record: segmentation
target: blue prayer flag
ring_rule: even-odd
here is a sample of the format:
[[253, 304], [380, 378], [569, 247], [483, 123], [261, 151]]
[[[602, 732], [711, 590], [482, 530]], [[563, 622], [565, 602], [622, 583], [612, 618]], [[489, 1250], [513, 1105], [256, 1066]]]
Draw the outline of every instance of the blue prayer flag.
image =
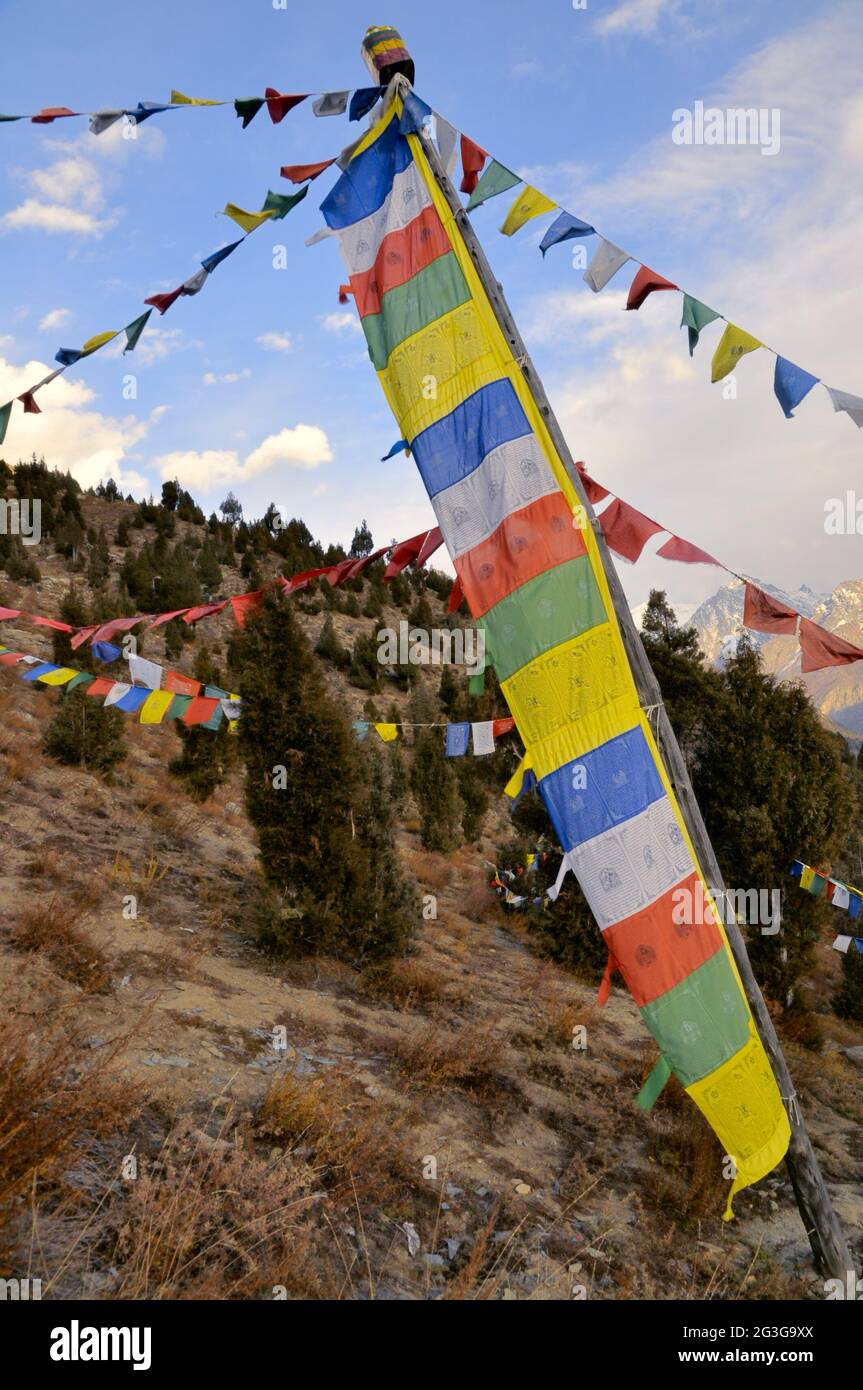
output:
[[774, 391], [787, 419], [794, 418], [792, 412], [819, 380], [819, 379], [781, 356], [777, 356], [774, 377]]
[[471, 727], [470, 722], [462, 723], [447, 723], [446, 731], [445, 753], [447, 757], [456, 757], [465, 755], [468, 747]]
[[550, 247], [560, 242], [570, 239], [584, 237], [595, 233], [595, 229], [590, 225], [564, 211], [555, 220], [546, 231], [540, 244], [540, 249], [544, 257]]
[[381, 96], [381, 87], [358, 89], [352, 94], [349, 109], [349, 121], [355, 121], [360, 119], [369, 112]]

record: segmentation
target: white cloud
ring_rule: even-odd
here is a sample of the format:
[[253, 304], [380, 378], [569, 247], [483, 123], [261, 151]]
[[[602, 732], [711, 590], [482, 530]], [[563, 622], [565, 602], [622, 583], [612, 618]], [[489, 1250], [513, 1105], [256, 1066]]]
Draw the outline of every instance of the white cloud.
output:
[[676, 12], [679, 8], [679, 0], [623, 0], [620, 4], [598, 20], [595, 27], [602, 35], [629, 33], [644, 35], [652, 33], [657, 27], [662, 15]]
[[230, 372], [220, 375], [210, 372], [203, 373], [202, 380], [204, 385], [232, 384], [242, 380], [247, 379], [252, 375], [250, 368], [246, 367], [241, 370], [236, 372]]
[[[3, 452], [9, 462], [34, 453], [44, 457], [49, 466], [68, 471], [85, 487], [97, 484], [110, 476], [114, 478], [123, 491], [140, 491], [150, 486], [140, 472], [128, 467], [131, 451], [142, 442], [166, 407], [156, 407], [145, 420], [131, 416], [113, 417], [91, 407], [96, 395], [83, 379], [60, 376], [38, 394], [41, 414], [26, 416], [18, 403], [13, 408]], [[0, 357], [0, 396], [4, 400], [14, 399], [53, 369], [38, 360], [31, 360], [19, 367]]]
[[321, 321], [324, 331], [339, 335], [350, 334], [362, 334], [361, 322], [355, 313], [347, 312], [334, 312], [321, 316]]
[[269, 331], [257, 337], [256, 342], [268, 351], [290, 352], [294, 349], [291, 337], [288, 333], [273, 331]]
[[181, 450], [158, 456], [153, 462], [162, 478], [177, 478], [186, 485], [207, 490], [225, 483], [238, 485], [264, 473], [277, 465], [300, 470], [313, 470], [334, 458], [325, 430], [302, 423], [269, 436], [242, 460], [236, 450]]
[[44, 331], [61, 328], [66, 325], [72, 318], [72, 312], [67, 308], [57, 308], [44, 315], [39, 322], [39, 329]]
[[32, 198], [27, 198], [17, 207], [4, 214], [1, 225], [12, 230], [41, 230], [53, 234], [73, 234], [98, 238], [116, 222], [113, 218], [99, 220], [90, 213], [54, 203], [44, 203]]

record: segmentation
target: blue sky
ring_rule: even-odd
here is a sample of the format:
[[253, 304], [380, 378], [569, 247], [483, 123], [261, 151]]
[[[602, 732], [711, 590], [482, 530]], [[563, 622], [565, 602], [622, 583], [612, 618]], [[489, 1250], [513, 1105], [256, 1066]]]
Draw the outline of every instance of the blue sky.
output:
[[[399, 26], [416, 60], [418, 93], [491, 152], [619, 244], [834, 386], [863, 395], [859, 263], [863, 113], [855, 66], [863, 31], [859, 6], [656, 0], [590, 0], [583, 11], [566, 1], [398, 4], [365, 15], [355, 4], [210, 0], [119, 6], [106, 0], [54, 0], [45, 24], [22, 2], [1, 4], [6, 64], [2, 106], [9, 113], [58, 104], [86, 110], [167, 99], [173, 86], [195, 97], [225, 98], [367, 85], [358, 45], [368, 21]], [[44, 390], [40, 418], [14, 411], [3, 453], [10, 460], [37, 450], [90, 484], [111, 473], [138, 496], [175, 470], [209, 511], [232, 487], [252, 516], [272, 501], [305, 519], [322, 539], [347, 541], [363, 515], [379, 541], [412, 534], [434, 519], [410, 460], [378, 461], [398, 434], [372, 372], [353, 311], [337, 304], [342, 265], [333, 239], [308, 249], [303, 241], [323, 223], [317, 207], [333, 180], [326, 173], [287, 220], [258, 230], [193, 299], [179, 300], [124, 360], [109, 347]], [[475, 222], [577, 456], [628, 500], [745, 572], [793, 587], [805, 580], [822, 589], [860, 573], [859, 538], [824, 536], [823, 502], [862, 482], [861, 436], [818, 390], [787, 423], [772, 394], [772, 358], [758, 353], [739, 367], [740, 397], [726, 402], [708, 379], [718, 329], [708, 330], [692, 364], [679, 328], [680, 296], [655, 295], [638, 314], [621, 314], [632, 266], [595, 297], [583, 284], [565, 245], [542, 259], [536, 247], [548, 216], [509, 240], [497, 234], [511, 194], [476, 213]], [[4, 186], [0, 217], [0, 390], [4, 399], [37, 380], [57, 350], [137, 317], [147, 296], [193, 275], [201, 258], [238, 234], [217, 211], [228, 201], [256, 209], [268, 190], [291, 191], [278, 168], [335, 154], [358, 131], [345, 118], [315, 119], [308, 102], [273, 127], [264, 109], [244, 132], [231, 106], [156, 115], [129, 141], [118, 128], [93, 138], [85, 120], [0, 125]], [[671, 141], [671, 112], [696, 102], [780, 108], [783, 145], [774, 159], [753, 148], [680, 148]], [[715, 571], [674, 566], [648, 557], [623, 577], [634, 603], [659, 583], [681, 602], [696, 602], [721, 582]], [[287, 247], [287, 269], [272, 268], [276, 243]], [[123, 398], [124, 376], [135, 373], [137, 398]]]

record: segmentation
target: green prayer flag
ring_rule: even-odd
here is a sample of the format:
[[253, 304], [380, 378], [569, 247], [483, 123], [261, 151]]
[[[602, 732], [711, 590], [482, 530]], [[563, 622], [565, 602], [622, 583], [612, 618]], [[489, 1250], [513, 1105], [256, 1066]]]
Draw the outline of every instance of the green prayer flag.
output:
[[310, 186], [307, 182], [300, 191], [292, 195], [282, 195], [269, 191], [260, 211], [272, 211], [274, 220], [280, 220], [299, 202], [307, 195]]
[[636, 1098], [636, 1104], [646, 1112], [651, 1110], [672, 1073], [671, 1068], [663, 1055], [660, 1055]]
[[236, 115], [242, 119], [243, 130], [254, 118], [264, 104], [264, 98], [256, 98], [247, 99], [235, 99], [234, 104]]
[[518, 176], [497, 161], [493, 159], [483, 173], [470, 197], [466, 210], [470, 211], [490, 199], [512, 188], [522, 181]]
[[14, 115], [10, 115], [0, 114], [0, 122], [11, 122], [18, 121], [24, 118], [22, 116]]
[[125, 327], [124, 331], [127, 339], [127, 344], [123, 351], [125, 353], [134, 350], [153, 310], [151, 308], [131, 323]]
[[185, 713], [191, 702], [192, 697], [187, 695], [176, 694], [164, 717], [164, 722], [176, 719]]
[[720, 314], [687, 294], [684, 294], [681, 327], [686, 326], [688, 330], [690, 356], [692, 356], [699, 339], [700, 332], [710, 323], [720, 317]]
[[9, 402], [0, 408], [0, 446], [4, 442], [12, 409], [13, 402]]
[[78, 687], [89, 685], [96, 677], [86, 672], [79, 672], [70, 681], [65, 684], [64, 693], [67, 694], [72, 690]]
[[469, 679], [468, 689], [470, 696], [479, 696], [483, 694], [485, 685], [485, 667], [483, 670]]

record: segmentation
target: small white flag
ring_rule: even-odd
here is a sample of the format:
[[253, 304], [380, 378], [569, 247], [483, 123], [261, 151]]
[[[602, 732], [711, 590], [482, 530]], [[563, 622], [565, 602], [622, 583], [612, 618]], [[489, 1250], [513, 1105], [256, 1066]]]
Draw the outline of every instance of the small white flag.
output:
[[349, 95], [349, 91], [325, 92], [313, 102], [312, 108], [315, 116], [320, 117], [343, 114], [346, 109]]
[[551, 887], [547, 889], [546, 896], [552, 902], [556, 901], [563, 884], [565, 877], [572, 867], [569, 854], [564, 854], [561, 863], [555, 883]]
[[437, 113], [434, 112], [435, 130], [439, 154], [446, 173], [451, 176], [456, 164], [457, 153], [456, 149], [458, 133], [452, 125]]
[[837, 884], [835, 888], [832, 900], [831, 900], [834, 907], [847, 909], [850, 903], [850, 897], [848, 889], [843, 885]]
[[849, 935], [838, 935], [833, 944], [833, 949], [843, 953], [847, 953], [853, 938]]
[[208, 276], [208, 272], [205, 267], [204, 267], [183, 284], [183, 293], [187, 295], [193, 295], [199, 292], [202, 288]]
[[327, 227], [322, 227], [311, 236], [305, 240], [305, 246], [311, 246], [330, 236], [336, 235], [335, 231]]
[[601, 239], [587, 269], [582, 278], [594, 292], [601, 291], [622, 266], [630, 259], [629, 255], [618, 247], [604, 239]]
[[472, 735], [473, 753], [478, 756], [494, 753], [495, 749], [495, 744], [493, 728], [493, 721], [472, 722]]
[[133, 683], [139, 684], [153, 690], [161, 688], [163, 669], [159, 664], [145, 659], [134, 654], [130, 654], [128, 658], [130, 676]]
[[863, 398], [826, 386], [827, 389], [836, 412], [845, 411], [859, 428], [863, 427]]
[[116, 682], [106, 696], [104, 703], [105, 707], [111, 706], [115, 704], [125, 696], [133, 687], [128, 683]]
[[105, 110], [96, 112], [91, 115], [89, 123], [90, 132], [95, 135], [101, 134], [124, 116], [125, 112], [122, 110]]

